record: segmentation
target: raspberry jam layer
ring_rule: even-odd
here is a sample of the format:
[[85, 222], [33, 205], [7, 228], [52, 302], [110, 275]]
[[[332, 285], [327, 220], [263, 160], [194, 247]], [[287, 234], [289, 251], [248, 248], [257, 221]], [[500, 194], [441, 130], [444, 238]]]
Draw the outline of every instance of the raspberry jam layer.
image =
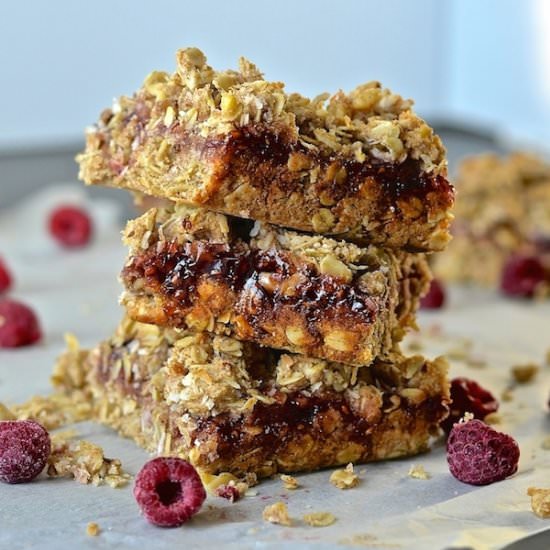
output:
[[[239, 303], [237, 310], [252, 325], [274, 313], [278, 307], [291, 307], [300, 313], [308, 323], [315, 323], [322, 317], [333, 315], [364, 323], [372, 323], [383, 305], [380, 298], [370, 296], [353, 281], [349, 285], [336, 277], [320, 274], [313, 265], [303, 262], [294, 262], [289, 254], [273, 250], [264, 251], [250, 249], [243, 243], [232, 245], [211, 243], [207, 241], [195, 241], [181, 245], [173, 242], [151, 247], [142, 254], [134, 256], [123, 272], [123, 279], [130, 291], [136, 285], [163, 296], [166, 312], [172, 319], [186, 315], [188, 309], [198, 297], [197, 290], [201, 280], [207, 279], [219, 282], [236, 294], [245, 293], [250, 298]], [[290, 293], [284, 291], [281, 283], [298, 273], [301, 277]], [[266, 277], [274, 283], [271, 289], [260, 283], [261, 277]]]

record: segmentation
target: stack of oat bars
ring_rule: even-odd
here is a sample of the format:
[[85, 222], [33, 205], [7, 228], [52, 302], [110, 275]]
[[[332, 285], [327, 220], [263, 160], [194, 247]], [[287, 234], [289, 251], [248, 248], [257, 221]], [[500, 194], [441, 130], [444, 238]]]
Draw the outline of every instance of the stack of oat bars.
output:
[[448, 411], [449, 395], [445, 360], [402, 356], [398, 344], [408, 329], [414, 326], [420, 297], [427, 291], [431, 277], [424, 253], [442, 250], [448, 241], [454, 190], [446, 178], [445, 152], [437, 135], [410, 109], [412, 104], [371, 81], [348, 94], [322, 95], [312, 100], [284, 91], [283, 83], [266, 81], [254, 65], [241, 58], [239, 71], [214, 72], [199, 49], [179, 50], [176, 73], [152, 72], [134, 97], [122, 97], [87, 134], [86, 150], [78, 157], [82, 179], [89, 184], [105, 184], [166, 200], [165, 206], [152, 208], [128, 224], [123, 236], [130, 254], [122, 271], [124, 318], [115, 334], [90, 352], [68, 351], [58, 367], [79, 359], [83, 377], [57, 377], [58, 383], [88, 389], [100, 420], [157, 454], [182, 456], [204, 472], [269, 475], [403, 456], [425, 451]]

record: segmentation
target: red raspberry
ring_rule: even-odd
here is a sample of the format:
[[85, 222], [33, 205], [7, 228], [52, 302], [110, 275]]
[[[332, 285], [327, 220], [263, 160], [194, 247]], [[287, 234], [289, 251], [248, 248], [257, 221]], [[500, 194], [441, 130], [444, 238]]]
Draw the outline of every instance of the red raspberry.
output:
[[86, 245], [90, 240], [92, 232], [92, 221], [87, 212], [79, 207], [71, 206], [61, 206], [52, 211], [49, 218], [49, 230], [52, 236], [62, 245], [69, 248], [80, 247]]
[[476, 382], [464, 377], [459, 377], [451, 380], [451, 398], [452, 402], [449, 415], [441, 424], [441, 426], [447, 434], [452, 430], [453, 424], [457, 422], [468, 412], [473, 414], [474, 418], [482, 420], [489, 414], [497, 411], [499, 407], [499, 402], [490, 392], [482, 387]]
[[233, 485], [220, 485], [216, 490], [216, 495], [220, 497], [224, 498], [232, 502], [239, 500], [241, 496], [239, 490]]
[[200, 478], [194, 467], [184, 460], [179, 458], [173, 458], [159, 457], [146, 463], [136, 477], [134, 489], [134, 496], [144, 515], [148, 521], [158, 526], [167, 527], [174, 527], [182, 525], [192, 516], [198, 512], [206, 497], [206, 493]]
[[42, 335], [39, 322], [34, 312], [27, 306], [20, 302], [6, 298], [0, 301], [0, 348], [10, 348], [29, 345], [39, 340]]
[[445, 292], [444, 288], [439, 280], [434, 278], [432, 279], [430, 287], [427, 294], [421, 299], [420, 304], [421, 309], [439, 309], [444, 305], [445, 301]]
[[447, 442], [447, 459], [451, 474], [462, 482], [474, 485], [485, 485], [502, 480], [514, 474], [517, 470], [520, 452], [517, 442], [509, 435], [496, 431], [478, 419], [455, 424], [452, 429]]
[[530, 256], [516, 255], [510, 257], [504, 266], [501, 277], [500, 288], [503, 293], [511, 296], [522, 297], [532, 297], [537, 287], [544, 282], [547, 276], [544, 266], [539, 258], [535, 256]]
[[7, 267], [6, 263], [0, 258], [0, 294], [6, 291], [11, 287], [12, 283], [12, 277], [10, 272]]
[[37, 422], [30, 420], [20, 420], [16, 421], [0, 421], [0, 481], [13, 484], [32, 481], [44, 468], [51, 451], [51, 444], [48, 432]]

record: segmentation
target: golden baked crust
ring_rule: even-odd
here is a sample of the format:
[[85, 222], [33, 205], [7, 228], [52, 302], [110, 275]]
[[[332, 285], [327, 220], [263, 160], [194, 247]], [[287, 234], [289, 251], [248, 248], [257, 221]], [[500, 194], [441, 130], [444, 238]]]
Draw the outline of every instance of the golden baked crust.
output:
[[87, 132], [85, 151], [77, 157], [81, 177], [87, 184], [105, 184], [129, 189], [234, 215], [306, 231], [336, 235], [356, 242], [424, 250], [441, 250], [448, 241], [454, 191], [448, 180], [444, 147], [431, 128], [411, 110], [412, 103], [372, 82], [360, 86], [348, 94], [322, 95], [312, 100], [296, 94], [287, 94], [282, 83], [265, 81], [255, 65], [241, 58], [239, 71], [214, 72], [201, 51], [191, 48], [177, 51], [177, 71], [171, 75], [153, 71], [133, 97], [123, 97], [101, 115], [99, 122]]
[[550, 263], [550, 164], [530, 154], [517, 152], [503, 157], [492, 154], [479, 155], [464, 160], [459, 167], [457, 179], [458, 197], [455, 210], [456, 219], [453, 224], [453, 240], [445, 254], [433, 256], [433, 267], [437, 276], [450, 281], [474, 282], [486, 286], [497, 286], [505, 263], [509, 257], [515, 254], [537, 255]]
[[407, 358], [396, 355], [392, 362], [378, 362], [366, 370], [295, 355], [282, 354], [225, 337], [166, 330], [124, 319], [115, 335], [84, 356], [73, 348], [60, 358], [55, 375], [57, 386], [67, 391], [88, 391], [92, 397], [98, 419], [118, 430], [153, 453], [183, 456], [203, 471], [213, 474], [228, 472], [238, 475], [252, 472], [261, 478], [276, 473], [309, 470], [336, 465], [398, 457], [427, 451], [431, 436], [439, 434], [439, 422], [447, 415], [449, 399], [446, 362], [440, 358], [430, 362], [419, 356]]
[[361, 248], [356, 245], [320, 236], [303, 234], [258, 223], [243, 228], [244, 220], [181, 205], [173, 209], [152, 209], [127, 225], [124, 239], [131, 251], [121, 276], [126, 289], [121, 300], [131, 318], [143, 322], [192, 330], [213, 332], [275, 348], [360, 366], [370, 364], [375, 358], [388, 356], [402, 338], [407, 328], [414, 325], [419, 300], [429, 286], [430, 276], [424, 255], [388, 251], [372, 246]]

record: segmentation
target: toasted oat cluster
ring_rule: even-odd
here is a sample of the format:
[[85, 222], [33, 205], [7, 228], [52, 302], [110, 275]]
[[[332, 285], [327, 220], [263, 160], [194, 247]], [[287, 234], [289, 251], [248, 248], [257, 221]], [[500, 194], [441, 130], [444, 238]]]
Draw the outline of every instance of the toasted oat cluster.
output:
[[266, 81], [255, 65], [242, 58], [238, 70], [213, 71], [200, 50], [190, 48], [177, 51], [177, 70], [172, 74], [154, 71], [133, 97], [122, 97], [101, 115], [99, 122], [87, 132], [85, 151], [78, 156], [81, 177], [87, 184], [106, 184], [238, 216], [305, 231], [336, 235], [357, 242], [424, 250], [441, 250], [448, 241], [454, 191], [448, 180], [444, 147], [431, 128], [412, 111], [412, 103], [373, 82], [359, 86], [350, 93], [323, 94], [313, 99], [285, 92], [283, 83]]
[[[547, 294], [550, 276], [550, 164], [535, 156], [524, 153], [514, 153], [503, 157], [492, 154], [479, 155], [464, 160], [460, 166], [456, 182], [459, 192], [453, 227], [453, 240], [445, 254], [434, 256], [433, 265], [436, 275], [447, 280], [477, 283], [486, 286], [496, 287], [503, 279], [507, 263], [514, 257], [533, 258], [540, 264], [540, 283], [538, 292]], [[521, 274], [521, 263], [517, 277], [534, 278], [534, 267], [532, 262], [523, 268], [525, 274]], [[545, 282], [544, 269], [547, 273]]]
[[139, 321], [198, 331], [209, 331], [276, 348], [360, 366], [369, 365], [376, 357], [387, 357], [394, 349], [408, 327], [413, 326], [420, 297], [427, 290], [430, 275], [423, 255], [382, 249], [372, 246], [361, 248], [353, 244], [316, 235], [302, 234], [259, 223], [247, 228], [243, 220], [184, 206], [173, 209], [153, 209], [127, 225], [125, 240], [131, 254], [121, 275], [126, 289], [121, 302], [131, 317]]
[[78, 483], [98, 485], [106, 484], [114, 488], [124, 486], [129, 482], [130, 476], [123, 471], [120, 460], [106, 458], [101, 447], [84, 440], [73, 442], [58, 438], [54, 438], [52, 451], [48, 461], [47, 475], [51, 477], [73, 477]]
[[240, 475], [249, 472], [263, 478], [277, 472], [290, 472], [413, 454], [426, 450], [430, 436], [438, 433], [440, 420], [447, 414], [449, 397], [445, 362], [441, 359], [430, 362], [419, 356], [405, 358], [397, 354], [391, 362], [377, 362], [367, 369], [312, 359], [298, 355], [275, 353], [271, 350], [225, 337], [160, 328], [124, 319], [114, 337], [87, 353], [85, 360], [78, 364], [62, 359], [57, 378], [62, 389], [68, 380], [67, 391], [71, 392], [69, 369], [81, 370], [97, 418], [150, 450], [161, 454], [182, 456], [204, 471], [213, 474], [224, 472]]

